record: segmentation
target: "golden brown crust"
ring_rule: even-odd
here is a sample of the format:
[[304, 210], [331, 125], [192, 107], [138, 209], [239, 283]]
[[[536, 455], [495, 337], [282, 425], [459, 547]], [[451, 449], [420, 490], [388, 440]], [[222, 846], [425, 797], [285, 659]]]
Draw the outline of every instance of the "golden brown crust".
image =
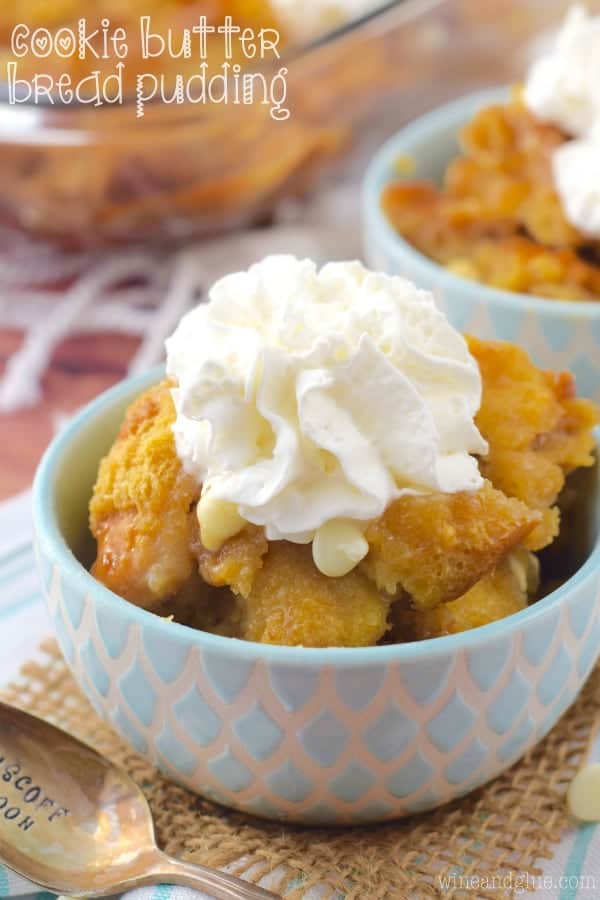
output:
[[542, 514], [541, 522], [526, 540], [530, 550], [539, 550], [551, 543], [558, 533], [559, 517], [555, 505], [568, 473], [577, 467], [592, 465], [594, 444], [593, 427], [599, 420], [597, 407], [590, 401], [575, 398], [575, 381], [569, 373], [556, 374], [542, 371], [535, 367], [524, 350], [508, 343], [484, 341], [469, 336], [469, 349], [477, 361], [482, 375], [483, 389], [481, 408], [476, 418], [477, 425], [489, 444], [489, 453], [481, 461], [481, 471], [497, 488], [510, 497], [516, 497]]
[[200, 573], [207, 583], [216, 586], [228, 586], [243, 598], [247, 598], [251, 590], [256, 576], [263, 564], [263, 558], [269, 546], [262, 529], [250, 524], [239, 534], [225, 542], [218, 551], [209, 551], [201, 543], [197, 526], [192, 544], [192, 550], [197, 560]]
[[243, 605], [244, 611], [241, 636], [248, 640], [292, 646], [330, 647], [335, 646], [368, 646], [376, 644], [386, 632], [389, 602], [364, 575], [355, 570], [340, 578], [332, 578], [322, 575], [313, 564], [310, 545], [299, 545], [279, 541], [270, 543], [269, 550], [256, 574], [252, 589]]
[[536, 526], [540, 515], [517, 500], [506, 497], [487, 482], [479, 491], [425, 496], [404, 496], [391, 504], [381, 518], [372, 523], [365, 533], [370, 549], [360, 567], [382, 589], [395, 596], [399, 588], [410, 595], [415, 605], [421, 608], [429, 608], [462, 595], [490, 570]]
[[527, 584], [519, 575], [511, 563], [511, 559], [507, 558], [495, 570], [484, 577], [461, 597], [428, 610], [416, 610], [407, 602], [397, 604], [393, 612], [393, 636], [399, 641], [420, 640], [460, 632], [485, 625], [519, 611], [527, 606], [528, 599]]
[[90, 506], [90, 528], [97, 541], [98, 551], [92, 572], [106, 586], [137, 605], [149, 607], [180, 589], [192, 574], [194, 563], [190, 547], [190, 519], [200, 491], [194, 480], [183, 472], [176, 454], [172, 429], [175, 414], [167, 382], [163, 382], [144, 393], [129, 408], [116, 441], [101, 463]]

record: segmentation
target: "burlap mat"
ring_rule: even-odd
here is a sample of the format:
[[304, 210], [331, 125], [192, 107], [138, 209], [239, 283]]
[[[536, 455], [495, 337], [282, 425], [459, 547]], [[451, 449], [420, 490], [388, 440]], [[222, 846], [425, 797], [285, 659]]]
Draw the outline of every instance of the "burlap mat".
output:
[[[213, 866], [225, 866], [256, 881], [270, 873], [269, 888], [291, 900], [300, 900], [312, 886], [322, 885], [321, 900], [342, 895], [347, 900], [416, 900], [433, 897], [501, 900], [534, 887], [541, 859], [550, 857], [568, 822], [565, 806], [566, 787], [587, 753], [591, 734], [600, 719], [600, 666], [592, 674], [579, 699], [540, 746], [498, 780], [470, 796], [434, 812], [384, 826], [346, 830], [304, 829], [273, 824], [230, 812], [212, 804], [167, 781], [124, 744], [95, 714], [79, 691], [54, 644], [44, 644], [44, 660], [27, 664], [16, 682], [3, 692], [5, 699], [50, 720], [83, 739], [127, 770], [144, 790], [154, 814], [159, 843], [168, 851]], [[479, 875], [479, 883], [495, 885], [493, 890], [468, 890], [443, 886], [443, 879], [453, 876]]]

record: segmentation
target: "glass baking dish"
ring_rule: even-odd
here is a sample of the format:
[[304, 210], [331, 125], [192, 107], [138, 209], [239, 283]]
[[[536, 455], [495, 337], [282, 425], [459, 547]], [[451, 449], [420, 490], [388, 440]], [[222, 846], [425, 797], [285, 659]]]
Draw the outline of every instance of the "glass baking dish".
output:
[[287, 105], [292, 113], [287, 120], [273, 119], [266, 104], [197, 106], [148, 103], [143, 118], [136, 118], [134, 99], [118, 106], [15, 104], [0, 101], [0, 223], [75, 249], [118, 243], [177, 241], [245, 224], [265, 222], [283, 198], [304, 194], [351, 147], [362, 142], [377, 120], [379, 130], [391, 131], [409, 116], [473, 86], [518, 76], [518, 63], [531, 38], [555, 22], [567, 4], [558, 0], [485, 0], [399, 0], [304, 47], [290, 48], [277, 65], [287, 67]]

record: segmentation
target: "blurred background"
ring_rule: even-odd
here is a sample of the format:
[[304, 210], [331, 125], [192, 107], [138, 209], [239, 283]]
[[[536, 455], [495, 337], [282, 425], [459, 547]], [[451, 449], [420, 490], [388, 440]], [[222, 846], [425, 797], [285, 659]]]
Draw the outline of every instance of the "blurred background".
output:
[[[361, 175], [371, 152], [404, 122], [450, 98], [484, 86], [519, 81], [536, 49], [559, 22], [569, 4], [560, 0], [402, 0], [386, 4], [365, 0], [96, 0], [92, 10], [82, 0], [4, 0], [0, 13], [0, 428], [0, 500], [27, 488], [46, 442], [73, 410], [129, 372], [140, 371], [161, 360], [163, 342], [185, 309], [202, 299], [214, 279], [272, 252], [290, 252], [322, 260], [360, 256], [359, 196]], [[180, 35], [203, 17], [216, 28], [230, 16], [239, 27], [275, 29], [280, 37], [279, 52], [250, 60], [235, 46], [230, 62], [255, 92], [252, 102], [202, 104], [185, 99], [185, 80], [198, 73], [198, 57], [143, 59], [139, 39], [140, 17], [150, 15], [153, 33]], [[122, 97], [116, 95], [117, 52], [103, 52], [102, 19], [128, 33], [128, 50], [121, 76]], [[207, 38], [206, 76], [220, 72], [225, 55], [223, 38], [211, 33]], [[63, 72], [76, 84], [87, 78], [89, 96], [61, 103], [56, 87]], [[71, 34], [80, 35], [82, 16], [92, 36], [86, 60], [66, 53]], [[141, 90], [160, 84], [169, 103], [153, 97], [140, 108]], [[90, 101], [97, 81], [113, 87], [106, 89], [102, 106]], [[37, 102], [26, 95], [40, 73], [45, 75]], [[17, 25], [25, 42], [11, 47]], [[272, 113], [288, 109], [288, 119]]]

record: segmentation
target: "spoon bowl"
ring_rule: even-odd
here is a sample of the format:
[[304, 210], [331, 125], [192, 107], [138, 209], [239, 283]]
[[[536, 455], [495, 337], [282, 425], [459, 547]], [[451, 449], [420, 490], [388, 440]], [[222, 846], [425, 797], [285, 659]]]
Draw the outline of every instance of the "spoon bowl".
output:
[[203, 890], [219, 900], [266, 900], [276, 895], [233, 876], [165, 856], [156, 845], [151, 811], [142, 792], [129, 776], [88, 746], [45, 721], [0, 701], [0, 860], [21, 875], [55, 893], [88, 897], [99, 897], [162, 881], [181, 884]]

